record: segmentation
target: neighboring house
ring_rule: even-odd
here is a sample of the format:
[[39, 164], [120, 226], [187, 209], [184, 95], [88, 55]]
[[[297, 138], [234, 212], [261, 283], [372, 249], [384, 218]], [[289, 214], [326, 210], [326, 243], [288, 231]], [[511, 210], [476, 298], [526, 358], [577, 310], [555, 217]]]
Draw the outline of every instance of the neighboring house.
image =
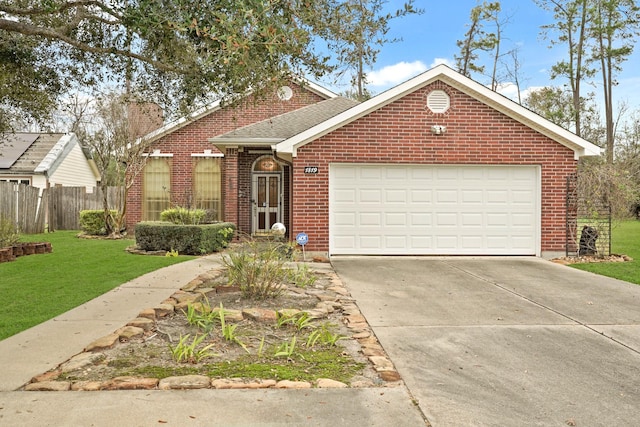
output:
[[42, 189], [57, 186], [85, 186], [88, 192], [93, 192], [93, 188], [97, 185], [98, 175], [94, 165], [85, 155], [78, 139], [74, 133], [14, 133], [3, 135], [0, 144], [0, 181], [7, 181], [30, 185]]
[[[355, 254], [378, 255], [526, 255], [549, 256], [566, 251], [566, 179], [576, 171], [579, 157], [600, 155], [599, 148], [495, 92], [445, 66], [440, 65], [361, 104], [336, 96], [284, 112], [281, 104], [274, 103], [272, 117], [264, 120], [236, 120], [233, 127], [192, 122], [198, 132], [184, 133], [182, 128], [162, 136], [174, 141], [170, 149], [215, 156], [222, 171], [219, 188], [222, 205], [220, 219], [237, 223], [239, 231], [253, 235], [266, 232], [275, 221], [285, 223], [290, 239], [302, 232], [308, 235], [307, 251], [322, 251], [331, 255]], [[197, 168], [195, 161], [187, 167], [168, 169], [166, 184], [177, 182], [177, 177]], [[197, 151], [190, 146], [194, 133], [198, 133]], [[167, 145], [153, 153], [160, 159]], [[224, 108], [211, 115], [224, 116]], [[298, 96], [299, 87], [290, 92]]]

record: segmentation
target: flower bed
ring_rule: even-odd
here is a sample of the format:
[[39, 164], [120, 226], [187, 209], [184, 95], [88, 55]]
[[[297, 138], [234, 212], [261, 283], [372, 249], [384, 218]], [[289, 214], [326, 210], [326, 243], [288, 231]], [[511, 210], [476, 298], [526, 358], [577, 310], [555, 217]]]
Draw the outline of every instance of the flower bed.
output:
[[14, 261], [17, 257], [36, 254], [52, 253], [52, 247], [50, 242], [26, 242], [25, 243], [21, 243], [8, 247], [0, 248], [0, 263], [5, 262]]

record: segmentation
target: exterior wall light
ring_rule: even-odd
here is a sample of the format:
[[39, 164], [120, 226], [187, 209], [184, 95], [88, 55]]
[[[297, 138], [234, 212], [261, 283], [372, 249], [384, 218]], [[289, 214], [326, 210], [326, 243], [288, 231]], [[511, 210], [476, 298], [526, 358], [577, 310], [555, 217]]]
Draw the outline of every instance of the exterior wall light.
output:
[[432, 126], [431, 127], [431, 133], [435, 135], [441, 135], [445, 133], [446, 131], [446, 127], [441, 125], [434, 125]]

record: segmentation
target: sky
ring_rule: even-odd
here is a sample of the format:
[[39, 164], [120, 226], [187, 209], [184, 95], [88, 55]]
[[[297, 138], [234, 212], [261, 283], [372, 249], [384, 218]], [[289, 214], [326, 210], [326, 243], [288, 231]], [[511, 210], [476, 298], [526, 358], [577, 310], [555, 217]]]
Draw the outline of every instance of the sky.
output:
[[[405, 81], [442, 62], [455, 69], [454, 55], [460, 53], [455, 41], [462, 39], [468, 29], [470, 10], [478, 4], [478, 0], [415, 0], [415, 6], [424, 10], [423, 14], [399, 18], [391, 21], [389, 38], [398, 38], [402, 41], [382, 46], [374, 68], [368, 72], [369, 90], [376, 94]], [[500, 50], [505, 51], [519, 47], [518, 57], [521, 64], [521, 89], [525, 90], [551, 85], [561, 86], [566, 81], [561, 79], [551, 80], [549, 73], [551, 66], [567, 55], [565, 46], [549, 48], [550, 42], [541, 37], [541, 26], [554, 22], [553, 14], [542, 9], [532, 0], [501, 0], [502, 15], [509, 18], [503, 29], [504, 39]], [[627, 101], [633, 109], [640, 108], [640, 43], [630, 59], [623, 63], [623, 71], [618, 77], [619, 84], [614, 90], [614, 106], [619, 101]], [[500, 93], [513, 98], [518, 95], [514, 85], [507, 85]], [[399, 9], [404, 0], [388, 0], [387, 9]], [[472, 76], [481, 84], [489, 84], [491, 79], [478, 76]], [[599, 98], [601, 86], [587, 86], [586, 90], [595, 92]]]

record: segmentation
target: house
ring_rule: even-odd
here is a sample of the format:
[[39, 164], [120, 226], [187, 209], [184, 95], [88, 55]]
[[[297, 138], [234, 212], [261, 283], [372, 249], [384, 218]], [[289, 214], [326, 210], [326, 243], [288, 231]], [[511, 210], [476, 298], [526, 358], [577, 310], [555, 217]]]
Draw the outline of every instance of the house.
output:
[[[293, 82], [288, 86], [283, 86], [273, 97], [265, 99], [254, 99], [250, 97], [244, 102], [227, 106], [219, 101], [198, 110], [189, 116], [168, 124], [144, 136], [145, 143], [151, 144], [145, 169], [137, 178], [129, 191], [127, 201], [127, 226], [132, 232], [136, 222], [150, 220], [159, 220], [161, 211], [173, 206], [206, 208], [215, 219], [237, 223], [241, 232], [246, 233], [256, 232], [250, 226], [252, 219], [248, 214], [251, 207], [252, 189], [250, 180], [252, 163], [262, 156], [271, 157], [273, 153], [269, 144], [260, 144], [256, 147], [247, 146], [239, 148], [240, 156], [234, 157], [243, 163], [239, 166], [241, 173], [238, 177], [238, 165], [232, 170], [224, 159], [224, 153], [216, 149], [209, 139], [249, 124], [255, 123], [329, 99], [336, 98], [336, 94], [311, 82]], [[290, 176], [289, 165], [276, 162], [279, 166], [281, 177]], [[276, 219], [283, 222], [289, 214], [282, 209]], [[235, 211], [229, 210], [230, 200], [234, 200]], [[237, 209], [247, 209], [247, 215], [238, 213]], [[281, 196], [279, 203], [285, 203]]]
[[97, 183], [99, 175], [94, 165], [85, 155], [76, 134], [71, 133], [15, 133], [4, 135], [0, 143], [0, 181], [5, 181], [25, 184], [42, 189], [57, 186], [85, 186], [88, 192], [92, 192]]
[[[601, 149], [493, 91], [442, 64], [361, 104], [334, 96], [288, 109], [275, 102], [269, 117], [235, 121], [233, 129], [192, 121], [200, 132], [197, 149], [219, 160], [221, 182], [214, 184], [220, 195], [220, 219], [236, 223], [240, 231], [251, 235], [266, 232], [275, 221], [285, 223], [290, 239], [303, 232], [308, 236], [307, 250], [335, 255], [524, 255], [551, 256], [566, 250], [566, 178], [576, 172], [579, 157], [599, 155]], [[175, 140], [172, 150], [182, 146], [195, 154], [189, 138], [177, 130], [163, 136]], [[309, 88], [282, 89], [290, 101]], [[173, 182], [190, 168], [184, 167], [169, 174]], [[163, 155], [165, 147], [158, 147], [157, 156]], [[224, 108], [212, 114], [222, 117]]]

